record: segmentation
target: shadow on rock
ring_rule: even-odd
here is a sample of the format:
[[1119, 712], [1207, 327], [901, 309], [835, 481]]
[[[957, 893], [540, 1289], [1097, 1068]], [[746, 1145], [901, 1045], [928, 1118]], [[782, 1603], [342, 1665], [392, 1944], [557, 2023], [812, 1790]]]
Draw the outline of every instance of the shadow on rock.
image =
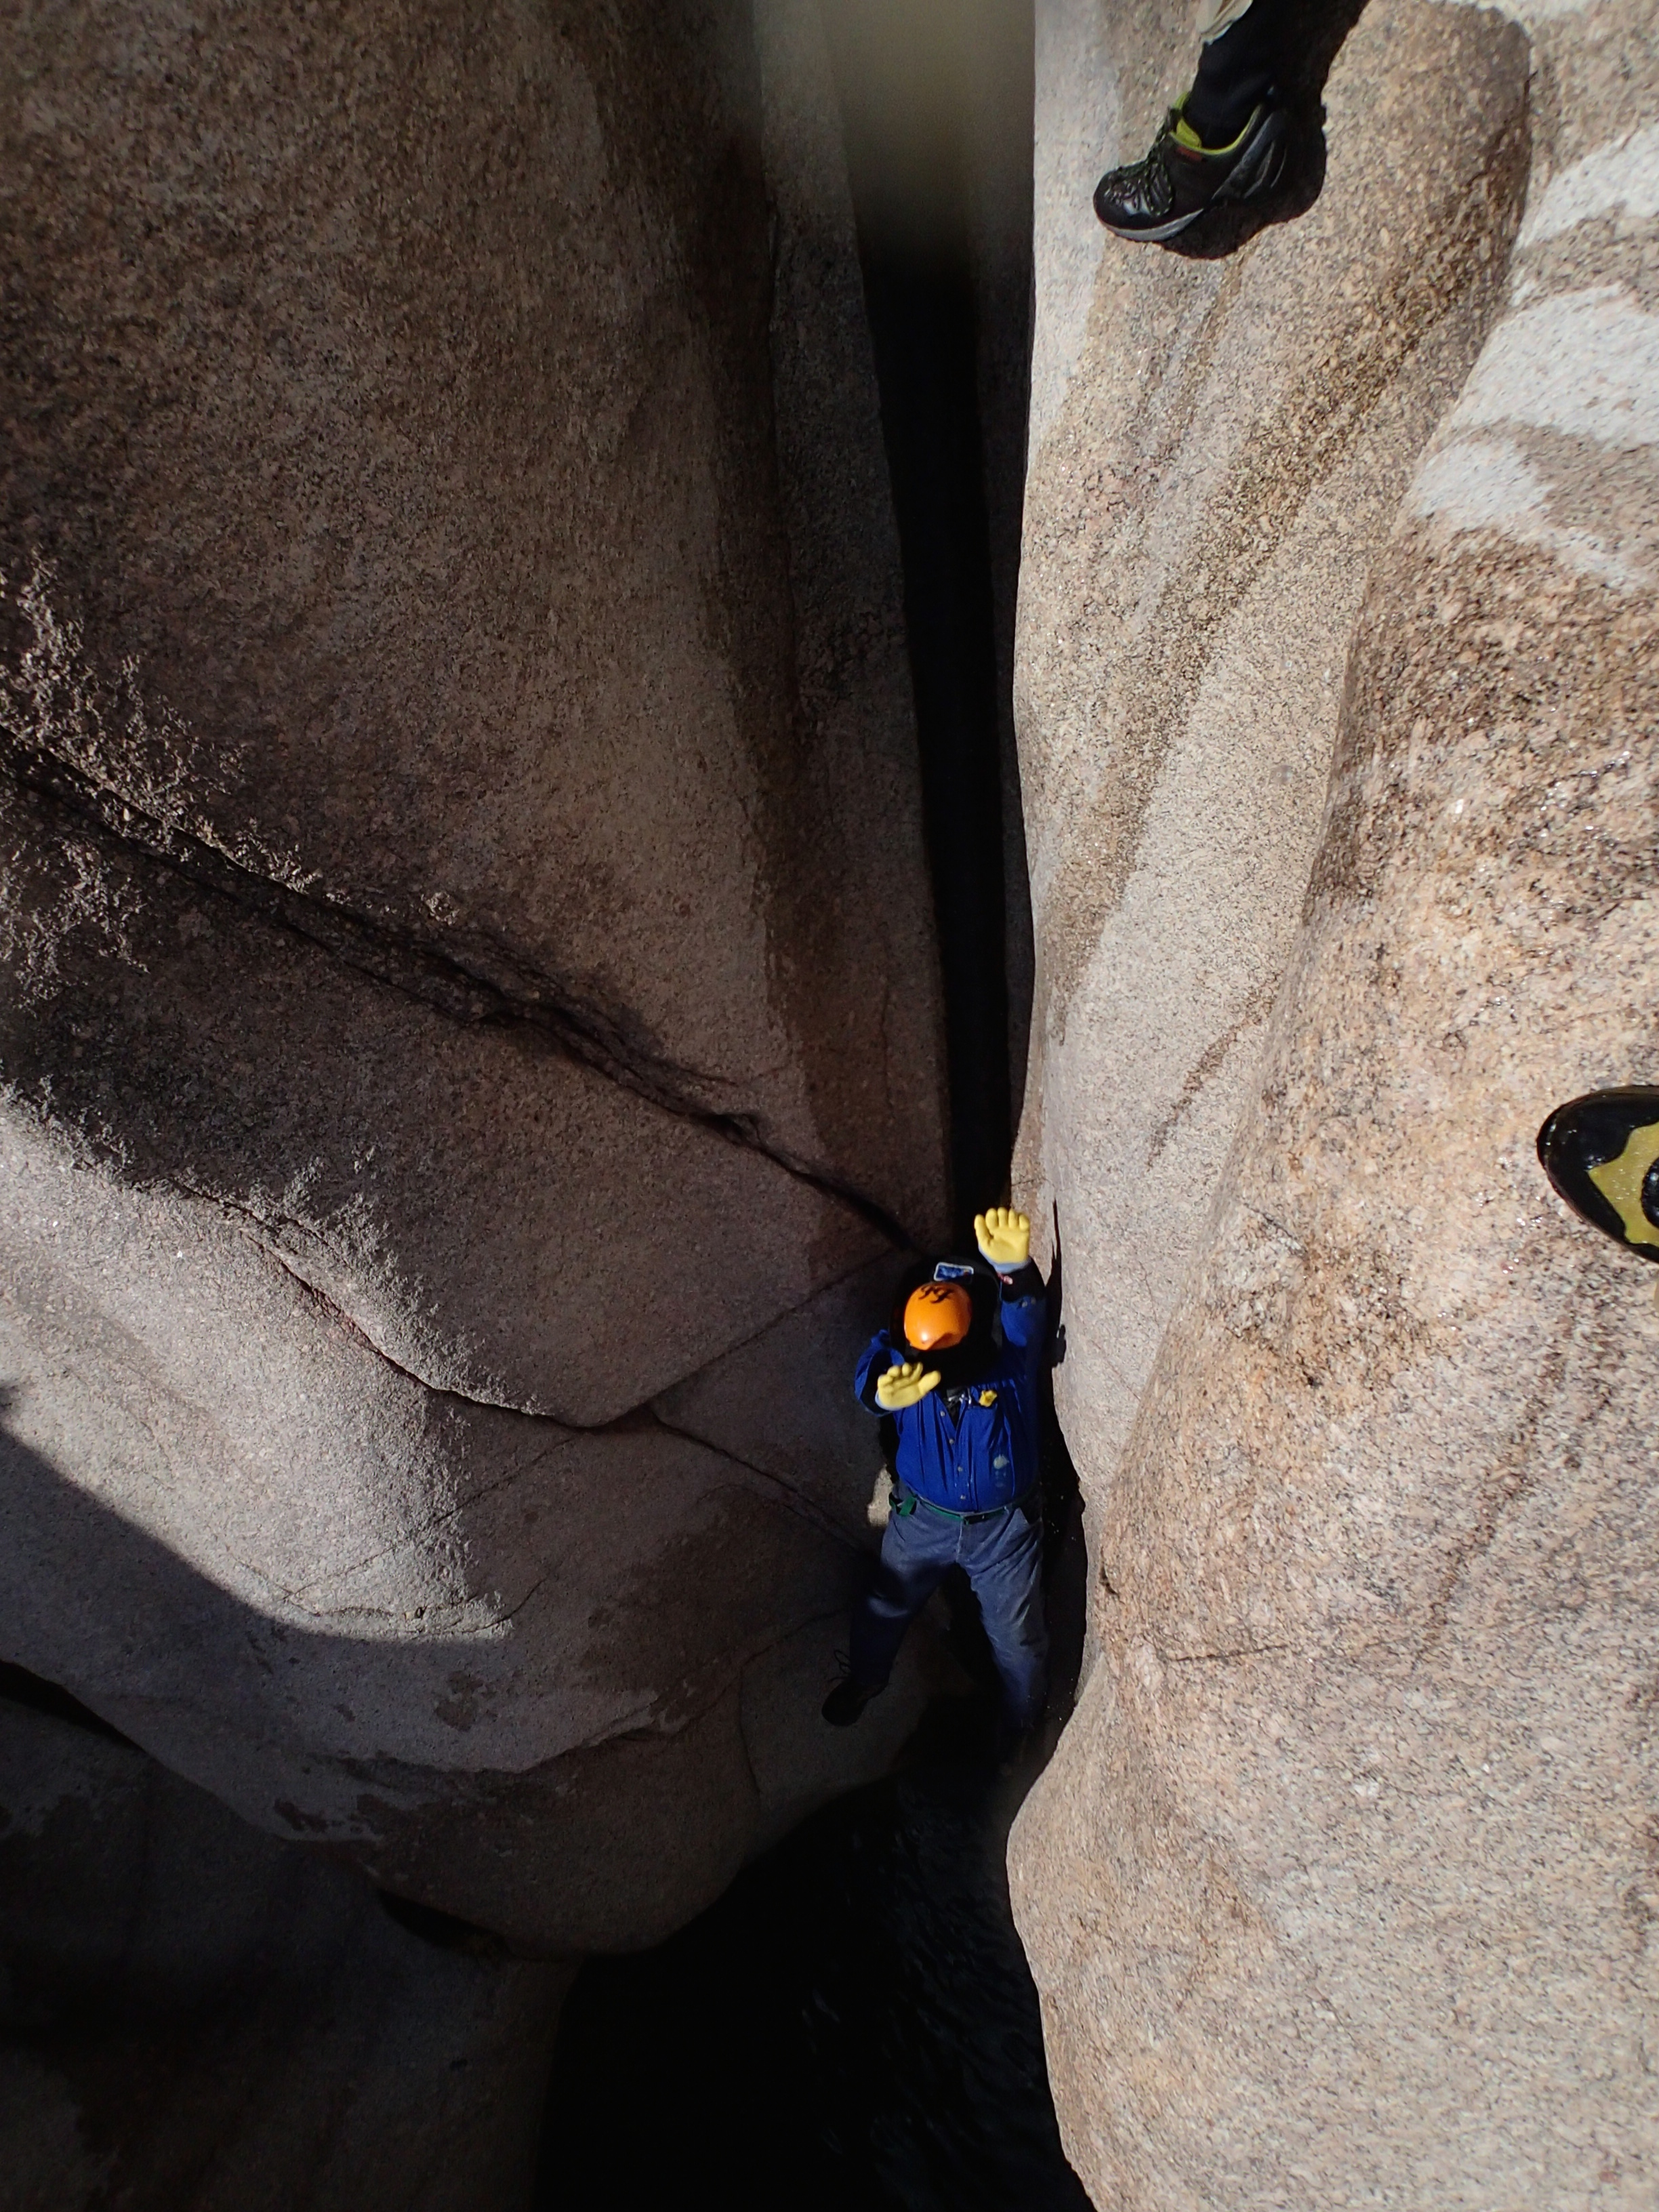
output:
[[[1193, 259], [1212, 260], [1232, 256], [1264, 228], [1298, 220], [1312, 208], [1324, 187], [1328, 160], [1323, 91], [1335, 58], [1362, 14], [1365, 0], [1340, 0], [1340, 5], [1322, 5], [1320, 0], [1285, 0], [1284, 52], [1296, 58], [1287, 71], [1284, 98], [1293, 125], [1285, 174], [1275, 191], [1259, 204], [1214, 210], [1185, 232], [1164, 242], [1165, 251]], [[1255, 0], [1259, 7], [1271, 0]]]
[[[578, 1977], [561, 2032], [544, 2136], [538, 2205], [567, 2212], [629, 2212], [653, 2201], [714, 2199], [737, 2212], [1087, 2212], [1088, 2200], [1064, 2158], [1050, 2098], [1036, 1995], [1009, 1912], [1004, 1852], [1023, 1783], [1000, 1776], [984, 1756], [985, 1711], [973, 1700], [936, 1704], [902, 1773], [830, 1807], [744, 1874], [711, 1911], [653, 1954], [591, 1962]], [[639, 2124], [647, 2083], [652, 2124]]]
[[[537, 2207], [560, 2212], [629, 2212], [657, 2200], [715, 2198], [736, 2212], [1088, 2212], [1088, 2199], [1064, 2157], [1050, 2094], [1037, 1997], [1010, 1911], [1005, 1860], [1013, 1819], [1072, 1710], [1082, 1647], [1084, 1552], [1078, 1481], [1048, 1400], [1044, 1418], [1045, 1588], [1054, 1650], [1048, 1717], [1040, 1741], [1013, 1771], [996, 1762], [997, 1672], [971, 1588], [954, 1571], [941, 1588], [951, 1651], [974, 1688], [972, 1696], [935, 1698], [906, 1748], [899, 1772], [830, 1806], [747, 1869], [710, 1911], [653, 1952], [590, 1961], [577, 1978], [562, 2026], [544, 2130]], [[1058, 1316], [1060, 1274], [1057, 1225], [1051, 1296]], [[650, 2084], [651, 2126], [639, 2122], [643, 2083]]]

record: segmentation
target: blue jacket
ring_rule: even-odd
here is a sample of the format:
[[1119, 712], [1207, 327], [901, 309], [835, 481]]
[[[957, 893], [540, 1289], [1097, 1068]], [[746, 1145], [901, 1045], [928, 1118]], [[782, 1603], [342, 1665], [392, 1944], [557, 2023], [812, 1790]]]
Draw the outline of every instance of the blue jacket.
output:
[[[989, 1366], [960, 1395], [939, 1386], [915, 1406], [896, 1413], [898, 1440], [895, 1473], [923, 1499], [955, 1513], [988, 1511], [1006, 1504], [1034, 1486], [1038, 1479], [1039, 1382], [1046, 1338], [1047, 1298], [1036, 1269], [1029, 1267], [1004, 1282], [1000, 1308], [1001, 1342]], [[858, 1363], [854, 1394], [868, 1410], [876, 1411], [875, 1382], [889, 1367], [913, 1356], [895, 1345], [889, 1331], [876, 1334]]]

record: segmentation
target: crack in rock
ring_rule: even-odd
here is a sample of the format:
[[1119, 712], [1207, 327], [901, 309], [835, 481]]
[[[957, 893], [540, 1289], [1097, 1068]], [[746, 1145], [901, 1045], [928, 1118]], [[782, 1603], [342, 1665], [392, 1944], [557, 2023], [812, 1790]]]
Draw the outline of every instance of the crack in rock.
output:
[[459, 1024], [526, 1032], [652, 1106], [754, 1153], [854, 1213], [896, 1249], [913, 1241], [895, 1216], [877, 1200], [822, 1164], [806, 1160], [766, 1138], [757, 1113], [720, 1109], [696, 1094], [696, 1073], [643, 1051], [623, 1018], [573, 997], [504, 951], [497, 953], [501, 973], [492, 975], [402, 924], [373, 918], [336, 901], [262, 875], [195, 832], [171, 823], [88, 773], [21, 737], [16, 724], [0, 720], [0, 766], [21, 789], [49, 800], [80, 823], [270, 924], [301, 936], [337, 960]]

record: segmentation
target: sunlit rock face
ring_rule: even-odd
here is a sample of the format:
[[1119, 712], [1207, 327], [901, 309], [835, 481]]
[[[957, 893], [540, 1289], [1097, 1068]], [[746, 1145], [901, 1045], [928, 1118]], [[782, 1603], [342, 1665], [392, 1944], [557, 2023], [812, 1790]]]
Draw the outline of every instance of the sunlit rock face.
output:
[[1059, 1225], [1069, 1353], [1056, 1389], [1085, 1492], [1093, 1577], [1091, 1667], [1078, 1713], [1014, 1838], [1013, 1896], [1043, 1998], [1054, 2092], [1070, 2156], [1102, 2206], [1646, 2203], [1653, 2192], [1651, 1717], [1659, 1646], [1653, 1482], [1659, 1316], [1640, 1265], [1565, 1216], [1532, 1157], [1538, 1124], [1565, 1097], [1652, 1074], [1659, 380], [1653, 12], [1620, 3], [1500, 12], [1372, 0], [1337, 54], [1326, 91], [1328, 169], [1309, 212], [1212, 261], [1097, 240], [1081, 194], [1103, 162], [1139, 151], [1190, 60], [1176, 11], [1054, 3], [1039, 47], [1038, 315], [1018, 700], [1040, 973], [1019, 1194]]
[[[912, 1682], [872, 1729], [835, 1737], [816, 1721], [873, 1471], [873, 1441], [809, 1497], [792, 1474], [795, 1373], [763, 1356], [781, 1316], [819, 1312], [849, 1340], [883, 1310], [882, 1257], [945, 1219], [938, 1000], [894, 540], [838, 132], [816, 13], [805, 5], [237, 9], [181, 3], [13, 14], [0, 78], [7, 470], [0, 520], [5, 655], [0, 687], [0, 1261], [5, 1648], [258, 1822], [346, 1848], [417, 1896], [556, 1949], [650, 1940], [712, 1897], [748, 1852], [830, 1789], [880, 1766], [915, 1707]], [[651, 1408], [758, 1343], [764, 1372], [726, 1431]]]

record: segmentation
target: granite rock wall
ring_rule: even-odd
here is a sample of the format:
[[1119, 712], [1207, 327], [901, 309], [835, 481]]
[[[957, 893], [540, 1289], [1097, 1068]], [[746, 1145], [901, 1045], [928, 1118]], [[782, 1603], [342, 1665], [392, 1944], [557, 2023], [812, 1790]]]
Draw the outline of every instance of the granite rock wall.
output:
[[1054, 4], [1040, 23], [1038, 313], [1018, 695], [1039, 978], [1018, 1188], [1063, 1249], [1068, 1352], [1056, 1394], [1085, 1492], [1092, 1578], [1089, 1668], [1077, 1712], [1013, 1838], [1014, 1905], [1043, 1996], [1051, 2070], [1069, 2156], [1102, 2207], [1643, 2205], [1652, 2197], [1653, 1684], [1658, 1659], [1652, 1285], [1638, 1265], [1565, 1216], [1535, 1166], [1534, 1133], [1559, 1100], [1652, 1072], [1656, 395], [1653, 13], [1626, 0], [1491, 10], [1370, 0], [1329, 70], [1322, 188], [1298, 219], [1235, 236], [1217, 258], [1135, 250], [1090, 234], [1085, 179], [1144, 143], [1189, 61], [1178, 11]]
[[255, 1830], [130, 1746], [11, 1698], [0, 1684], [0, 2197], [8, 2212], [473, 2212], [526, 2201], [536, 2157], [547, 2062], [569, 1966], [516, 1959], [478, 1932], [378, 1896], [362, 1875]]
[[836, 1736], [816, 1717], [860, 1555], [873, 1431], [812, 1488], [765, 1438], [799, 1429], [797, 1368], [767, 1368], [750, 1403], [682, 1431], [671, 1406], [788, 1316], [823, 1316], [843, 1362], [884, 1304], [884, 1262], [948, 1218], [939, 1015], [894, 528], [823, 26], [807, 0], [549, 8], [441, 0], [316, 11], [166, 3], [9, 9], [0, 21], [0, 1565], [4, 1655], [65, 1686], [161, 1759], [267, 1827], [339, 1848], [429, 1903], [562, 1952], [651, 1941], [708, 1901], [750, 1852], [828, 1792], [880, 1769], [917, 1709], [915, 1666], [870, 1729]]

